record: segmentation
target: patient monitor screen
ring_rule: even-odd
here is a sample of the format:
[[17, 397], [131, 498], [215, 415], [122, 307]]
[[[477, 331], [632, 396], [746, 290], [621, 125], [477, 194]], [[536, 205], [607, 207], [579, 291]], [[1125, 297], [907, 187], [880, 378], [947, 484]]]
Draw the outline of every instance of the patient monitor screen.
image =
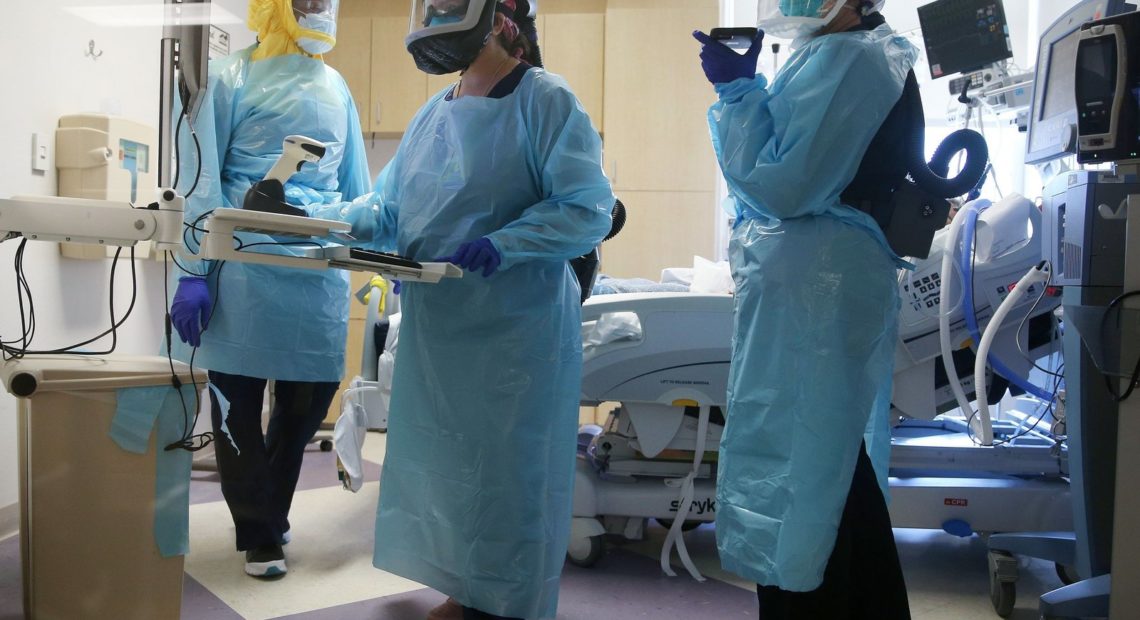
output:
[[1012, 49], [1002, 2], [993, 0], [938, 0], [918, 8], [918, 14], [932, 78], [937, 78], [962, 72], [969, 72], [1012, 57]]

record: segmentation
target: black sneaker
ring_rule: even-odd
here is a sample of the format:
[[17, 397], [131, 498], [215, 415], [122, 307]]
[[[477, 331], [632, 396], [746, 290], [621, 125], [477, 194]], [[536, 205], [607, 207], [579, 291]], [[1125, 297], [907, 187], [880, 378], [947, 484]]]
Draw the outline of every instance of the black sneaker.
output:
[[280, 545], [273, 544], [259, 547], [245, 552], [246, 559], [245, 572], [249, 575], [256, 577], [272, 577], [284, 575], [287, 571], [283, 550]]

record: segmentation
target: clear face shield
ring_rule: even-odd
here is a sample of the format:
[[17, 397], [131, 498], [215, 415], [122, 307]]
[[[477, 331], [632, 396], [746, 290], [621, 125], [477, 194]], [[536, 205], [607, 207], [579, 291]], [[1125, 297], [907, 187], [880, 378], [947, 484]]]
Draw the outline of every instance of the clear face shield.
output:
[[335, 20], [339, 8], [340, 0], [291, 0], [291, 3], [294, 16], [298, 21], [307, 15], [315, 15], [322, 14]]
[[781, 39], [796, 41], [802, 41], [816, 34], [836, 17], [846, 4], [848, 0], [758, 0], [758, 27], [765, 31], [766, 35]]
[[486, 3], [495, 0], [412, 0], [411, 20], [407, 42], [434, 35], [470, 31], [478, 25]]
[[335, 47], [337, 18], [339, 7], [339, 0], [291, 0], [292, 15], [300, 29], [300, 35], [296, 43], [309, 54], [318, 55], [327, 53]]

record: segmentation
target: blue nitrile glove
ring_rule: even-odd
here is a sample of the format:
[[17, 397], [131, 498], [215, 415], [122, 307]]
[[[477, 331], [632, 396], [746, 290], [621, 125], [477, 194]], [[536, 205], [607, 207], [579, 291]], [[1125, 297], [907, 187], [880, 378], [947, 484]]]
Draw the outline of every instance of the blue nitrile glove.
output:
[[483, 276], [488, 277], [496, 271], [501, 263], [501, 255], [488, 238], [484, 237], [474, 241], [463, 243], [453, 255], [437, 258], [436, 261], [451, 263], [472, 272], [483, 271]]
[[194, 347], [201, 346], [201, 335], [210, 316], [212, 306], [206, 278], [193, 276], [184, 276], [179, 279], [179, 283], [170, 310], [171, 321], [183, 342], [187, 343]]
[[740, 78], [750, 78], [755, 77], [758, 58], [763, 46], [764, 31], [758, 31], [750, 47], [746, 53], [740, 54], [700, 31], [693, 31], [693, 37], [703, 44], [700, 55], [702, 68], [708, 80], [713, 84], [728, 83]]

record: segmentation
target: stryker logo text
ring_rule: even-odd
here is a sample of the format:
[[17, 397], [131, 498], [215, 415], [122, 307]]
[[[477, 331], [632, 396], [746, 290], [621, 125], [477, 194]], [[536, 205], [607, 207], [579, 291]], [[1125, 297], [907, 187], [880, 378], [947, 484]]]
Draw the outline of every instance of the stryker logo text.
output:
[[[716, 511], [716, 501], [714, 497], [699, 501], [695, 500], [692, 503], [690, 513], [697, 515], [714, 514]], [[673, 500], [670, 505], [670, 512], [677, 512], [680, 505], [680, 500]]]

